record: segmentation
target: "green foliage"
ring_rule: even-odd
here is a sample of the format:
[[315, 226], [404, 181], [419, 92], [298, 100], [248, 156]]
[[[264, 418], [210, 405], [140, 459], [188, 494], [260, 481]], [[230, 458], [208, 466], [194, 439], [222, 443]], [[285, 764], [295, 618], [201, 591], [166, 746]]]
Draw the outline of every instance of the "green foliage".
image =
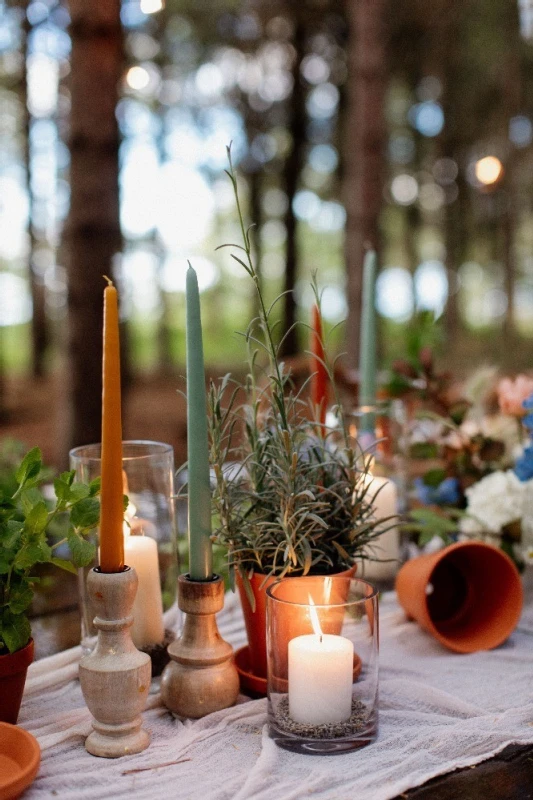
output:
[[[267, 308], [251, 255], [250, 231], [244, 225], [230, 150], [228, 174], [233, 186], [244, 244], [228, 245], [238, 249], [239, 255], [231, 255], [255, 283], [259, 312], [244, 334], [249, 356], [249, 371], [243, 386], [226, 375], [218, 385], [211, 384], [209, 393], [210, 455], [216, 478], [213, 500], [217, 523], [213, 539], [227, 550], [231, 584], [237, 568], [246, 586], [252, 570], [278, 576], [333, 572], [352, 566], [356, 557], [366, 557], [365, 547], [383, 531], [383, 519], [378, 529], [373, 513], [373, 496], [367, 474], [371, 458], [349, 437], [340, 405], [337, 399], [338, 430], [331, 432], [318, 422], [317, 410], [304, 401], [301, 390], [297, 393], [293, 390], [290, 374], [280, 356], [283, 340], [276, 342], [276, 327], [271, 318], [278, 300]], [[334, 391], [332, 364], [325, 364]], [[321, 299], [314, 285], [317, 302]]]
[[[38, 487], [47, 473], [43, 470], [41, 451], [34, 447], [0, 484], [0, 653], [13, 652], [26, 645], [31, 635], [30, 624], [26, 613], [33, 599], [33, 587], [36, 580], [31, 574], [36, 564], [49, 563], [71, 572], [90, 563], [94, 556], [94, 546], [85, 538], [99, 522], [99, 480], [87, 485], [74, 482], [74, 471], [63, 473], [54, 480], [55, 501], [50, 508]], [[68, 533], [65, 539], [53, 542], [49, 528], [57, 515], [69, 513]], [[73, 562], [57, 557], [53, 554], [67, 540]]]
[[417, 535], [418, 546], [423, 547], [436, 536], [440, 537], [443, 541], [445, 545], [451, 544], [454, 536], [457, 532], [459, 518], [465, 514], [457, 509], [450, 508], [435, 510], [427, 507], [414, 509], [410, 511], [407, 522], [402, 526], [404, 530]]

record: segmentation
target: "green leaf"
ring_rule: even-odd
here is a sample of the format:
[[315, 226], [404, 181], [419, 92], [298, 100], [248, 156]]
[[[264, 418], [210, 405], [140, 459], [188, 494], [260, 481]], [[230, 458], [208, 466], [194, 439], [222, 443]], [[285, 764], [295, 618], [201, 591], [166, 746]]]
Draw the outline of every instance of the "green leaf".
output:
[[33, 591], [26, 581], [24, 581], [17, 586], [11, 586], [9, 592], [9, 600], [8, 605], [11, 612], [16, 615], [20, 614], [26, 610], [32, 602], [33, 596]]
[[43, 501], [43, 497], [39, 491], [36, 487], [32, 487], [24, 490], [21, 494], [20, 499], [20, 503], [22, 507], [22, 511], [27, 515], [31, 510], [36, 505]]
[[86, 497], [75, 504], [71, 510], [71, 522], [74, 528], [79, 529], [90, 529], [96, 527], [99, 521], [100, 515], [100, 504], [98, 499], [94, 497]]
[[63, 473], [58, 477], [54, 481], [54, 491], [59, 504], [65, 504], [68, 500], [70, 493], [70, 485], [68, 481], [69, 480], [64, 477], [69, 475], [69, 473]]
[[44, 501], [41, 500], [27, 513], [24, 528], [30, 533], [40, 533], [44, 531], [48, 522], [48, 510]]
[[70, 488], [69, 501], [73, 503], [77, 503], [82, 500], [90, 496], [90, 489], [88, 485], [81, 483], [74, 483]]
[[10, 553], [5, 551], [0, 554], [0, 576], [8, 574], [11, 568], [13, 563], [14, 553], [12, 552]]
[[67, 541], [71, 552], [74, 565], [79, 568], [80, 567], [88, 566], [93, 560], [95, 553], [95, 546], [90, 542], [84, 539], [80, 534], [73, 530], [70, 530]]
[[32, 478], [37, 477], [42, 468], [42, 456], [40, 448], [35, 447], [25, 455], [19, 467], [15, 473], [15, 477], [19, 484], [22, 485]]
[[430, 442], [415, 442], [410, 446], [409, 451], [410, 457], [416, 459], [429, 459], [438, 457], [438, 453], [439, 453], [437, 444]]
[[30, 568], [37, 563], [44, 563], [49, 562], [52, 554], [51, 549], [45, 541], [32, 541], [23, 546], [16, 555], [14, 562], [15, 569], [26, 570]]
[[423, 483], [427, 486], [434, 488], [436, 488], [445, 480], [446, 476], [446, 472], [444, 469], [440, 469], [436, 468], [428, 471], [424, 474], [423, 479]]
[[24, 614], [16, 615], [6, 610], [0, 619], [0, 640], [4, 642], [10, 653], [17, 651], [27, 644], [31, 636], [31, 629], [30, 624], [27, 618]]
[[455, 403], [449, 410], [449, 414], [453, 422], [457, 425], [461, 425], [467, 413], [471, 406], [471, 403], [465, 400], [460, 400]]
[[90, 482], [89, 486], [90, 492], [90, 496], [92, 497], [98, 494], [99, 494], [101, 487], [101, 479], [102, 478], [98, 477], [97, 478]]
[[50, 563], [57, 567], [75, 575], [77, 575], [77, 569], [70, 561], [59, 558], [53, 557], [50, 559]]
[[4, 525], [0, 535], [0, 540], [2, 544], [2, 548], [5, 550], [10, 550], [16, 547], [19, 542], [23, 529], [23, 523], [17, 520], [7, 520]]

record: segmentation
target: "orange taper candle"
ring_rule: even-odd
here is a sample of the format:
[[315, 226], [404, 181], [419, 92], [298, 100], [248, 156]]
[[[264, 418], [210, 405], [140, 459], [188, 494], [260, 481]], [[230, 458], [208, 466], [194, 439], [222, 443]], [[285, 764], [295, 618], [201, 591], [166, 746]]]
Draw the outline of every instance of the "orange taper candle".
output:
[[321, 424], [325, 423], [328, 389], [328, 377], [326, 368], [324, 365], [325, 356], [323, 344], [322, 322], [319, 308], [316, 303], [312, 309], [311, 340], [311, 352], [312, 354], [310, 367], [311, 373], [311, 397], [313, 405], [318, 409], [318, 419]]
[[117, 290], [107, 277], [109, 284], [104, 291], [103, 356], [102, 427], [101, 462], [101, 504], [100, 527], [100, 566], [102, 573], [120, 572], [124, 568], [123, 497], [122, 444], [120, 366], [118, 302]]

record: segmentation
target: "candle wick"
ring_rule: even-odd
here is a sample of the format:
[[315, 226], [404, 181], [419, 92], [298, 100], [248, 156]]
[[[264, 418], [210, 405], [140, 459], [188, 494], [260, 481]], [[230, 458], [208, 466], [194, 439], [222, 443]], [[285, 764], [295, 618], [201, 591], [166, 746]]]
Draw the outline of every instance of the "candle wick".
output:
[[113, 286], [113, 282], [107, 275], [103, 275], [104, 278], [107, 282], [109, 286]]
[[323, 638], [322, 634], [320, 634], [319, 641], [320, 639], [320, 644], [322, 644]]

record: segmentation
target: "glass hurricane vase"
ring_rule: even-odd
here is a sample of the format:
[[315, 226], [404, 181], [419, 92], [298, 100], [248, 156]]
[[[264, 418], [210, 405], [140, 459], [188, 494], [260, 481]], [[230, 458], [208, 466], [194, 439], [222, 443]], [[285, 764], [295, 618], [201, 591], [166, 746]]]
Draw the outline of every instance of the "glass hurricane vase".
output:
[[[173, 638], [177, 622], [175, 610], [176, 584], [178, 570], [174, 500], [174, 460], [173, 449], [169, 444], [147, 441], [123, 441], [123, 465], [124, 493], [128, 495], [129, 503], [125, 513], [124, 531], [125, 547], [125, 563], [136, 568], [139, 582], [133, 613], [132, 637], [137, 648], [149, 651], [162, 647], [165, 641]], [[90, 482], [101, 475], [101, 444], [93, 444], [73, 449], [70, 453], [70, 466], [75, 470], [77, 481]], [[81, 617], [81, 643], [85, 655], [94, 648], [97, 633], [87, 596], [86, 579], [89, 570], [98, 563], [96, 555], [94, 563], [79, 571], [79, 590]], [[97, 545], [98, 534], [96, 530], [94, 540]], [[163, 612], [173, 608], [168, 612], [163, 618]]]

